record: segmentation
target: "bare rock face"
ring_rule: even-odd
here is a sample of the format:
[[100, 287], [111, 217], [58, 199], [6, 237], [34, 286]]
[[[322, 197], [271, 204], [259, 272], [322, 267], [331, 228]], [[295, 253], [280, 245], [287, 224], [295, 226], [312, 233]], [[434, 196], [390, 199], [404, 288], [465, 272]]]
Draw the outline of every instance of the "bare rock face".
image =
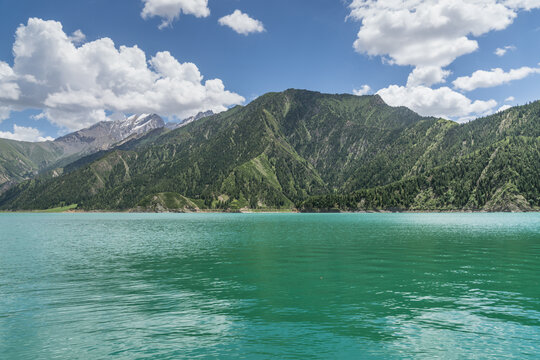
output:
[[154, 130], [165, 126], [163, 119], [159, 116], [155, 114], [143, 114], [139, 115], [134, 115], [124, 120], [116, 121], [112, 122], [111, 131], [110, 130], [111, 135], [121, 141], [133, 135], [142, 135]]
[[155, 114], [142, 114], [138, 115], [134, 115], [124, 120], [100, 122], [88, 128], [77, 131], [57, 139], [53, 142], [62, 147], [65, 155], [80, 153], [91, 153], [97, 151], [109, 149], [115, 144], [131, 137], [139, 137], [151, 131], [165, 126], [163, 119], [159, 116]]

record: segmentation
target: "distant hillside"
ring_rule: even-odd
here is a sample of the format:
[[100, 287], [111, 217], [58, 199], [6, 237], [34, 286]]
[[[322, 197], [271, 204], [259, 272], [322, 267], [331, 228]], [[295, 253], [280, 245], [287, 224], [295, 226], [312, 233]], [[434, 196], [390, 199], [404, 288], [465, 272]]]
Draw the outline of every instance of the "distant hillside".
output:
[[305, 211], [366, 210], [525, 210], [540, 208], [539, 171], [540, 102], [518, 107], [462, 125], [446, 120], [422, 117], [408, 109], [390, 107], [378, 96], [331, 95], [299, 90], [288, 90], [281, 93], [266, 94], [244, 107], [238, 106], [224, 113], [207, 117], [169, 132], [153, 133], [84, 161], [62, 176], [52, 179], [35, 179], [16, 186], [0, 197], [0, 209], [36, 209], [77, 203], [81, 209], [119, 210], [132, 209], [154, 211], [183, 211], [191, 209], [300, 209]]
[[41, 170], [55, 163], [62, 156], [63, 152], [62, 147], [51, 142], [34, 143], [10, 140], [6, 139], [0, 139], [0, 193], [14, 184], [33, 177]]
[[163, 128], [165, 124], [161, 118], [154, 114], [133, 115], [124, 120], [100, 122], [88, 128], [77, 131], [52, 141], [32, 143], [4, 139], [0, 139], [0, 193], [16, 183], [32, 178], [42, 172], [62, 167], [84, 156], [108, 149], [124, 141], [141, 136], [157, 128]]

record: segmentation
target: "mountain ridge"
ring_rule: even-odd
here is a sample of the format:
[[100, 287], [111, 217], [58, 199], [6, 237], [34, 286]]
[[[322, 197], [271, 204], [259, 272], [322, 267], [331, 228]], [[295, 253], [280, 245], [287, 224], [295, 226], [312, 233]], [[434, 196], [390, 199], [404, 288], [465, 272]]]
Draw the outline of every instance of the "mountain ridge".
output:
[[[56, 179], [37, 179], [21, 184], [0, 197], [0, 209], [30, 209], [74, 203], [87, 210], [123, 210], [144, 208], [143, 199], [153, 198], [149, 212], [156, 209], [178, 211], [156, 203], [171, 196], [177, 200], [168, 202], [177, 204], [196, 203], [198, 209], [218, 209], [236, 211], [243, 209], [299, 209], [305, 211], [331, 210], [350, 211], [377, 210], [473, 210], [508, 209], [531, 210], [540, 207], [537, 158], [540, 114], [540, 102], [514, 108], [465, 124], [421, 116], [405, 108], [391, 108], [378, 96], [333, 95], [301, 90], [288, 90], [283, 92], [265, 94], [244, 107], [235, 107], [223, 113], [204, 118], [175, 130], [144, 137], [123, 148], [116, 148]], [[500, 148], [481, 177], [494, 151], [497, 143]], [[466, 192], [474, 193], [474, 198], [464, 199]], [[509, 207], [500, 206], [500, 202], [511, 202]]]
[[178, 123], [170, 122], [164, 125], [168, 128], [168, 129], [173, 130], [186, 125], [192, 122], [200, 120], [200, 119], [214, 115], [214, 112], [211, 110], [207, 110], [209, 111], [200, 112], [195, 115], [185, 119]]
[[83, 157], [100, 151], [107, 150], [124, 141], [139, 137], [157, 128], [163, 128], [165, 124], [162, 118], [155, 114], [134, 115], [124, 120], [108, 121], [99, 122], [90, 127], [76, 131], [51, 141], [31, 143], [5, 139], [0, 139], [0, 194], [16, 183], [36, 176], [41, 173], [60, 168]]

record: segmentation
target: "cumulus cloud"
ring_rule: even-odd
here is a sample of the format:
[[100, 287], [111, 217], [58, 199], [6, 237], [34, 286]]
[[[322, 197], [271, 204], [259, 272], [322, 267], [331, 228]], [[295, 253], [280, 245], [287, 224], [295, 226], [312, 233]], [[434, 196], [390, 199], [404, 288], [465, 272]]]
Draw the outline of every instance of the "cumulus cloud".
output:
[[20, 96], [20, 90], [19, 86], [16, 81], [17, 77], [13, 70], [7, 63], [0, 61], [0, 122], [5, 119], [9, 118], [12, 109], [6, 103], [18, 100]]
[[477, 37], [495, 30], [502, 30], [509, 26], [517, 16], [517, 11], [521, 9], [529, 10], [540, 7], [540, 0], [517, 0], [511, 1], [489, 0], [441, 0], [437, 1], [427, 0], [353, 0], [350, 6], [350, 17], [362, 22], [354, 48], [359, 52], [374, 56], [387, 56], [390, 63], [402, 65], [446, 67], [458, 57], [472, 52], [478, 49], [478, 42], [469, 37]]
[[501, 48], [497, 48], [494, 53], [495, 54], [500, 57], [504, 56], [506, 54], [507, 50], [508, 49]]
[[461, 94], [447, 87], [442, 87], [435, 90], [425, 86], [408, 87], [392, 85], [377, 92], [383, 99], [387, 103], [392, 106], [406, 106], [420, 114], [426, 116], [431, 116], [447, 118], [455, 118], [462, 121], [468, 117], [490, 112], [497, 104], [496, 100], [483, 101], [479, 100], [473, 101]]
[[13, 132], [4, 132], [0, 131], [0, 138], [22, 141], [32, 142], [43, 141], [51, 141], [55, 139], [49, 137], [43, 137], [39, 130], [31, 127], [26, 127], [15, 125], [14, 126]]
[[353, 94], [359, 96], [361, 96], [369, 94], [371, 91], [371, 87], [368, 85], [363, 85], [358, 89], [353, 89]]
[[410, 74], [407, 82], [407, 86], [417, 86], [421, 85], [428, 86], [445, 82], [447, 77], [452, 73], [447, 70], [443, 70], [442, 68], [435, 66], [427, 66], [425, 67], [416, 67]]
[[210, 14], [210, 10], [208, 7], [208, 0], [142, 0], [144, 4], [144, 7], [141, 13], [142, 18], [145, 19], [152, 17], [162, 17], [162, 22], [158, 28], [162, 29], [171, 25], [173, 21], [179, 17], [181, 13], [192, 15], [199, 17], [208, 17]]
[[504, 56], [510, 49], [512, 51], [516, 49], [516, 47], [511, 45], [501, 48], [497, 48], [494, 53], [496, 55], [500, 57]]
[[244, 13], [243, 14], [240, 10], [236, 10], [231, 14], [223, 17], [219, 19], [219, 24], [223, 26], [228, 26], [236, 32], [243, 35], [247, 35], [251, 33], [260, 33], [265, 31], [263, 23], [250, 17], [250, 16]]
[[518, 9], [531, 10], [540, 7], [540, 0], [503, 0], [502, 2], [504, 5], [509, 7], [513, 9]]
[[459, 77], [452, 82], [455, 88], [466, 91], [471, 91], [480, 88], [488, 88], [504, 84], [514, 80], [520, 80], [532, 74], [540, 73], [540, 68], [522, 67], [518, 69], [513, 69], [508, 72], [503, 71], [501, 68], [496, 68], [489, 71], [480, 70], [476, 71], [470, 76]]
[[504, 105], [500, 107], [496, 112], [499, 113], [497, 112], [502, 112], [506, 110], [511, 108], [513, 106], [508, 105]]
[[17, 100], [20, 95], [20, 89], [16, 81], [17, 77], [14, 72], [12, 68], [6, 63], [0, 61], [0, 101], [5, 100]]
[[79, 44], [85, 41], [86, 37], [86, 36], [80, 29], [73, 32], [73, 34], [68, 38], [75, 44]]
[[45, 117], [55, 124], [70, 130], [76, 130], [107, 119], [107, 112], [136, 113], [157, 113], [164, 116], [183, 118], [208, 110], [219, 112], [232, 105], [243, 103], [245, 98], [226, 90], [221, 79], [204, 80], [196, 65], [188, 62], [182, 64], [168, 52], [159, 52], [148, 60], [144, 52], [136, 46], [131, 47], [123, 46], [117, 47], [111, 39], [103, 38], [77, 46], [63, 30], [60, 22], [31, 18], [26, 25], [21, 25], [17, 30], [13, 48], [14, 64], [12, 68], [7, 63], [0, 63], [0, 87], [7, 91], [0, 92], [0, 108], [11, 110], [41, 109]]
[[[389, 105], [400, 106], [407, 106], [421, 114], [451, 118], [463, 121], [491, 112], [497, 104], [494, 100], [472, 100], [448, 87], [430, 88], [434, 85], [444, 83], [451, 72], [444, 69], [459, 57], [476, 51], [479, 47], [475, 38], [491, 32], [506, 29], [516, 18], [519, 11], [540, 8], [540, 0], [352, 0], [349, 6], [350, 12], [349, 18], [361, 22], [357, 38], [353, 45], [357, 52], [371, 56], [380, 56], [385, 63], [403, 66], [413, 66], [413, 70], [409, 75], [406, 86], [391, 85], [378, 92]], [[459, 80], [457, 85], [470, 86], [466, 80]], [[504, 52], [515, 49], [511, 46], [503, 48]], [[462, 89], [453, 82], [457, 89]]]
[[515, 97], [513, 96], [511, 96], [507, 98], [506, 97], [505, 102], [513, 102], [515, 101]]
[[11, 111], [12, 110], [8, 107], [4, 107], [0, 106], [0, 122], [4, 120], [9, 118]]

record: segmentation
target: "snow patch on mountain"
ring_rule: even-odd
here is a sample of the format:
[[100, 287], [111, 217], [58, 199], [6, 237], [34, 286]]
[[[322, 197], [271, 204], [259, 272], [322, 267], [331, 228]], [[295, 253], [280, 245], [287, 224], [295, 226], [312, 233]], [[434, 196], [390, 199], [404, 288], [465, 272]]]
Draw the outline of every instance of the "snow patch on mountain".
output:
[[89, 153], [101, 150], [106, 150], [110, 148], [114, 145], [133, 136], [139, 137], [151, 131], [164, 127], [165, 123], [161, 117], [155, 114], [137, 114], [120, 120], [100, 122], [90, 127], [69, 134], [53, 141], [63, 148], [65, 154], [73, 154], [81, 152]]
[[164, 127], [165, 123], [161, 117], [155, 114], [142, 114], [131, 116], [124, 120], [118, 120], [113, 122], [110, 131], [113, 136], [119, 139], [118, 142], [132, 135], [136, 134], [138, 135], [146, 133], [155, 129]]

